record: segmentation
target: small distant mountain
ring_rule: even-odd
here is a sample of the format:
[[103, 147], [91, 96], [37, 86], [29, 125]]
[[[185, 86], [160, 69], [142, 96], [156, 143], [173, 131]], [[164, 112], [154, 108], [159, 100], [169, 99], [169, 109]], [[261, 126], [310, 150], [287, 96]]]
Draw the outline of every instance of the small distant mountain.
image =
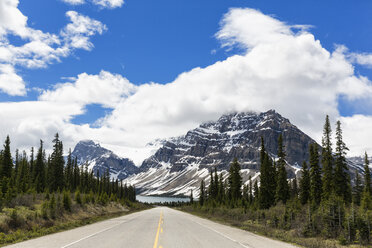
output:
[[101, 176], [108, 170], [110, 174], [111, 178], [121, 180], [126, 178], [131, 175], [135, 174], [139, 172], [139, 168], [135, 166], [131, 160], [127, 158], [122, 158], [118, 156], [111, 151], [103, 147], [98, 143], [91, 140], [83, 140], [78, 142], [73, 151], [72, 154], [73, 157], [77, 158], [79, 165], [83, 165], [87, 164], [89, 169], [93, 170], [93, 171], [96, 176], [98, 171]]

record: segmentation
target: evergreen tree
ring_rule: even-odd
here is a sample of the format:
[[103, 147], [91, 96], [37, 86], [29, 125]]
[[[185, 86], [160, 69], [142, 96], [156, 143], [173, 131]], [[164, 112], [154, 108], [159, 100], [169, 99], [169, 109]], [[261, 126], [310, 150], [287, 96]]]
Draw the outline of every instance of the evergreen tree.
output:
[[190, 197], [190, 204], [193, 204], [193, 191], [191, 188]]
[[350, 203], [352, 198], [351, 195], [351, 186], [350, 177], [348, 173], [348, 167], [346, 161], [346, 152], [348, 149], [343, 141], [342, 134], [341, 126], [341, 122], [337, 120], [336, 127], [336, 146], [335, 159], [334, 182], [334, 187], [336, 195], [343, 198], [345, 202]]
[[253, 187], [253, 194], [255, 203], [257, 201], [258, 201], [260, 193], [259, 190], [258, 184], [258, 180], [256, 180]]
[[200, 186], [199, 202], [200, 206], [203, 206], [204, 205], [205, 197], [205, 185], [204, 180], [202, 180]]
[[252, 178], [253, 177], [249, 176], [249, 203], [252, 204], [253, 202], [253, 197], [254, 199], [253, 193], [253, 189]]
[[51, 163], [50, 168], [51, 166], [52, 172], [51, 173], [47, 172], [51, 178], [51, 189], [55, 191], [59, 189], [63, 189], [64, 187], [64, 165], [63, 150], [63, 146], [62, 141], [59, 140], [59, 136], [57, 132], [53, 141], [54, 145], [53, 146], [53, 151], [51, 155]]
[[229, 195], [230, 199], [234, 201], [237, 200], [241, 199], [242, 194], [241, 190], [242, 186], [242, 178], [240, 174], [240, 165], [238, 162], [237, 158], [236, 157], [230, 167], [228, 179], [229, 187]]
[[307, 164], [304, 160], [302, 167], [302, 176], [300, 180], [300, 201], [303, 205], [309, 202], [310, 196], [310, 175]]
[[217, 200], [218, 199], [219, 189], [219, 183], [218, 179], [219, 180], [217, 171], [217, 167], [215, 167], [214, 170], [214, 180], [213, 195], [213, 199]]
[[333, 180], [333, 161], [332, 150], [331, 135], [332, 133], [329, 118], [327, 114], [326, 118], [323, 131], [322, 144], [322, 165], [323, 173], [322, 184], [323, 182], [322, 189], [322, 196], [324, 199], [328, 199], [330, 194], [332, 193], [334, 189]]
[[13, 163], [10, 149], [10, 140], [9, 136], [7, 136], [5, 141], [4, 148], [2, 155], [2, 160], [1, 177], [11, 178], [12, 174]]
[[322, 179], [321, 170], [319, 164], [319, 160], [318, 145], [315, 143], [311, 144], [310, 144], [309, 148], [310, 160], [310, 199], [313, 204], [318, 205], [319, 205], [321, 200], [322, 194]]
[[73, 162], [71, 153], [71, 149], [69, 149], [69, 151], [67, 159], [66, 170], [65, 174], [66, 178], [65, 180], [67, 188], [71, 190], [72, 188], [73, 190]]
[[297, 182], [297, 178], [296, 177], [292, 180], [291, 189], [291, 198], [294, 199], [298, 199], [298, 194], [299, 194]]
[[285, 160], [285, 156], [286, 156], [284, 151], [283, 140], [282, 134], [279, 135], [278, 144], [278, 160], [277, 165], [278, 169], [277, 176], [276, 199], [277, 202], [282, 202], [285, 204], [288, 199], [289, 199], [290, 195], [287, 177], [287, 173], [285, 167], [286, 163]]
[[271, 207], [275, 202], [276, 183], [275, 182], [275, 169], [273, 165], [273, 163], [271, 159], [265, 150], [263, 138], [261, 136], [260, 164], [261, 162], [260, 171], [260, 189], [259, 205], [261, 209], [266, 209]]
[[356, 171], [355, 184], [354, 188], [353, 189], [353, 202], [357, 205], [359, 206], [361, 202], [361, 199], [363, 191], [363, 186], [360, 175], [359, 175], [358, 171]]
[[35, 180], [34, 182], [36, 191], [38, 192], [42, 192], [44, 190], [45, 186], [45, 155], [43, 149], [43, 142], [44, 141], [40, 140], [40, 147], [37, 154], [34, 170], [35, 176]]
[[369, 162], [367, 152], [365, 152], [365, 156], [364, 173], [364, 186], [365, 184], [364, 190], [371, 194], [371, 175], [369, 167]]
[[225, 199], [225, 190], [223, 178], [222, 172], [219, 177], [218, 192], [218, 201], [221, 202]]
[[210, 172], [210, 184], [208, 188], [208, 199], [210, 200], [214, 199], [214, 187], [215, 181], [214, 183], [214, 178], [212, 170]]

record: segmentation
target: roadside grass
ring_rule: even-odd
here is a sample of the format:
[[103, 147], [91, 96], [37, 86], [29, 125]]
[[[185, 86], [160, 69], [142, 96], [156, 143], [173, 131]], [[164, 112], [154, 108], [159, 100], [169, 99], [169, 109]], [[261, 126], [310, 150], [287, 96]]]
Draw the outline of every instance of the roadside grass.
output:
[[361, 248], [370, 247], [355, 244], [345, 245], [341, 245], [339, 240], [326, 239], [319, 237], [304, 237], [297, 229], [286, 230], [272, 227], [269, 225], [265, 225], [256, 221], [249, 220], [240, 210], [234, 211], [223, 209], [204, 209], [196, 208], [190, 205], [178, 207], [176, 209], [210, 220], [217, 222], [221, 224], [228, 225], [238, 228], [260, 235], [296, 245], [296, 246], [314, 248], [340, 248], [344, 247], [353, 248]]
[[26, 204], [22, 204], [9, 208], [4, 208], [0, 213], [0, 247], [53, 233], [67, 230], [108, 219], [125, 215], [135, 212], [150, 208], [151, 206], [137, 202], [136, 203], [125, 201], [121, 202], [117, 201], [112, 201], [102, 204], [89, 202], [80, 204], [72, 199], [71, 211], [64, 210], [60, 203], [56, 203], [56, 208], [51, 211], [49, 208], [45, 210], [45, 201], [43, 195], [30, 196], [24, 195], [17, 201], [26, 202]]

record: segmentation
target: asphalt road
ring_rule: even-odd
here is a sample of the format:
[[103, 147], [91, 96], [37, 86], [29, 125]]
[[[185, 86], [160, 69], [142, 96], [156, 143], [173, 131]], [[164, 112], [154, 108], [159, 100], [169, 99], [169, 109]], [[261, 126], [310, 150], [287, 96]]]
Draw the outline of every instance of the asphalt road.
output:
[[28, 248], [79, 248], [162, 248], [190, 248], [194, 247], [201, 248], [273, 248], [295, 247], [295, 246], [285, 243], [260, 236], [235, 228], [223, 225], [204, 219], [185, 213], [164, 207], [159, 207], [148, 210], [105, 221], [50, 235], [9, 246], [7, 247]]

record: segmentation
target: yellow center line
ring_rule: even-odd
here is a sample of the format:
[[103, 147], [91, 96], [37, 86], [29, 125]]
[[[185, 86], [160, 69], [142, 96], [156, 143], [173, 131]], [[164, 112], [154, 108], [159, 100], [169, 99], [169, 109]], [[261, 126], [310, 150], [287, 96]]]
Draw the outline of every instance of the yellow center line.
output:
[[161, 226], [163, 215], [163, 213], [161, 212], [158, 225], [157, 232], [154, 243], [153, 248], [158, 248], [158, 242], [160, 230], [162, 229]]

